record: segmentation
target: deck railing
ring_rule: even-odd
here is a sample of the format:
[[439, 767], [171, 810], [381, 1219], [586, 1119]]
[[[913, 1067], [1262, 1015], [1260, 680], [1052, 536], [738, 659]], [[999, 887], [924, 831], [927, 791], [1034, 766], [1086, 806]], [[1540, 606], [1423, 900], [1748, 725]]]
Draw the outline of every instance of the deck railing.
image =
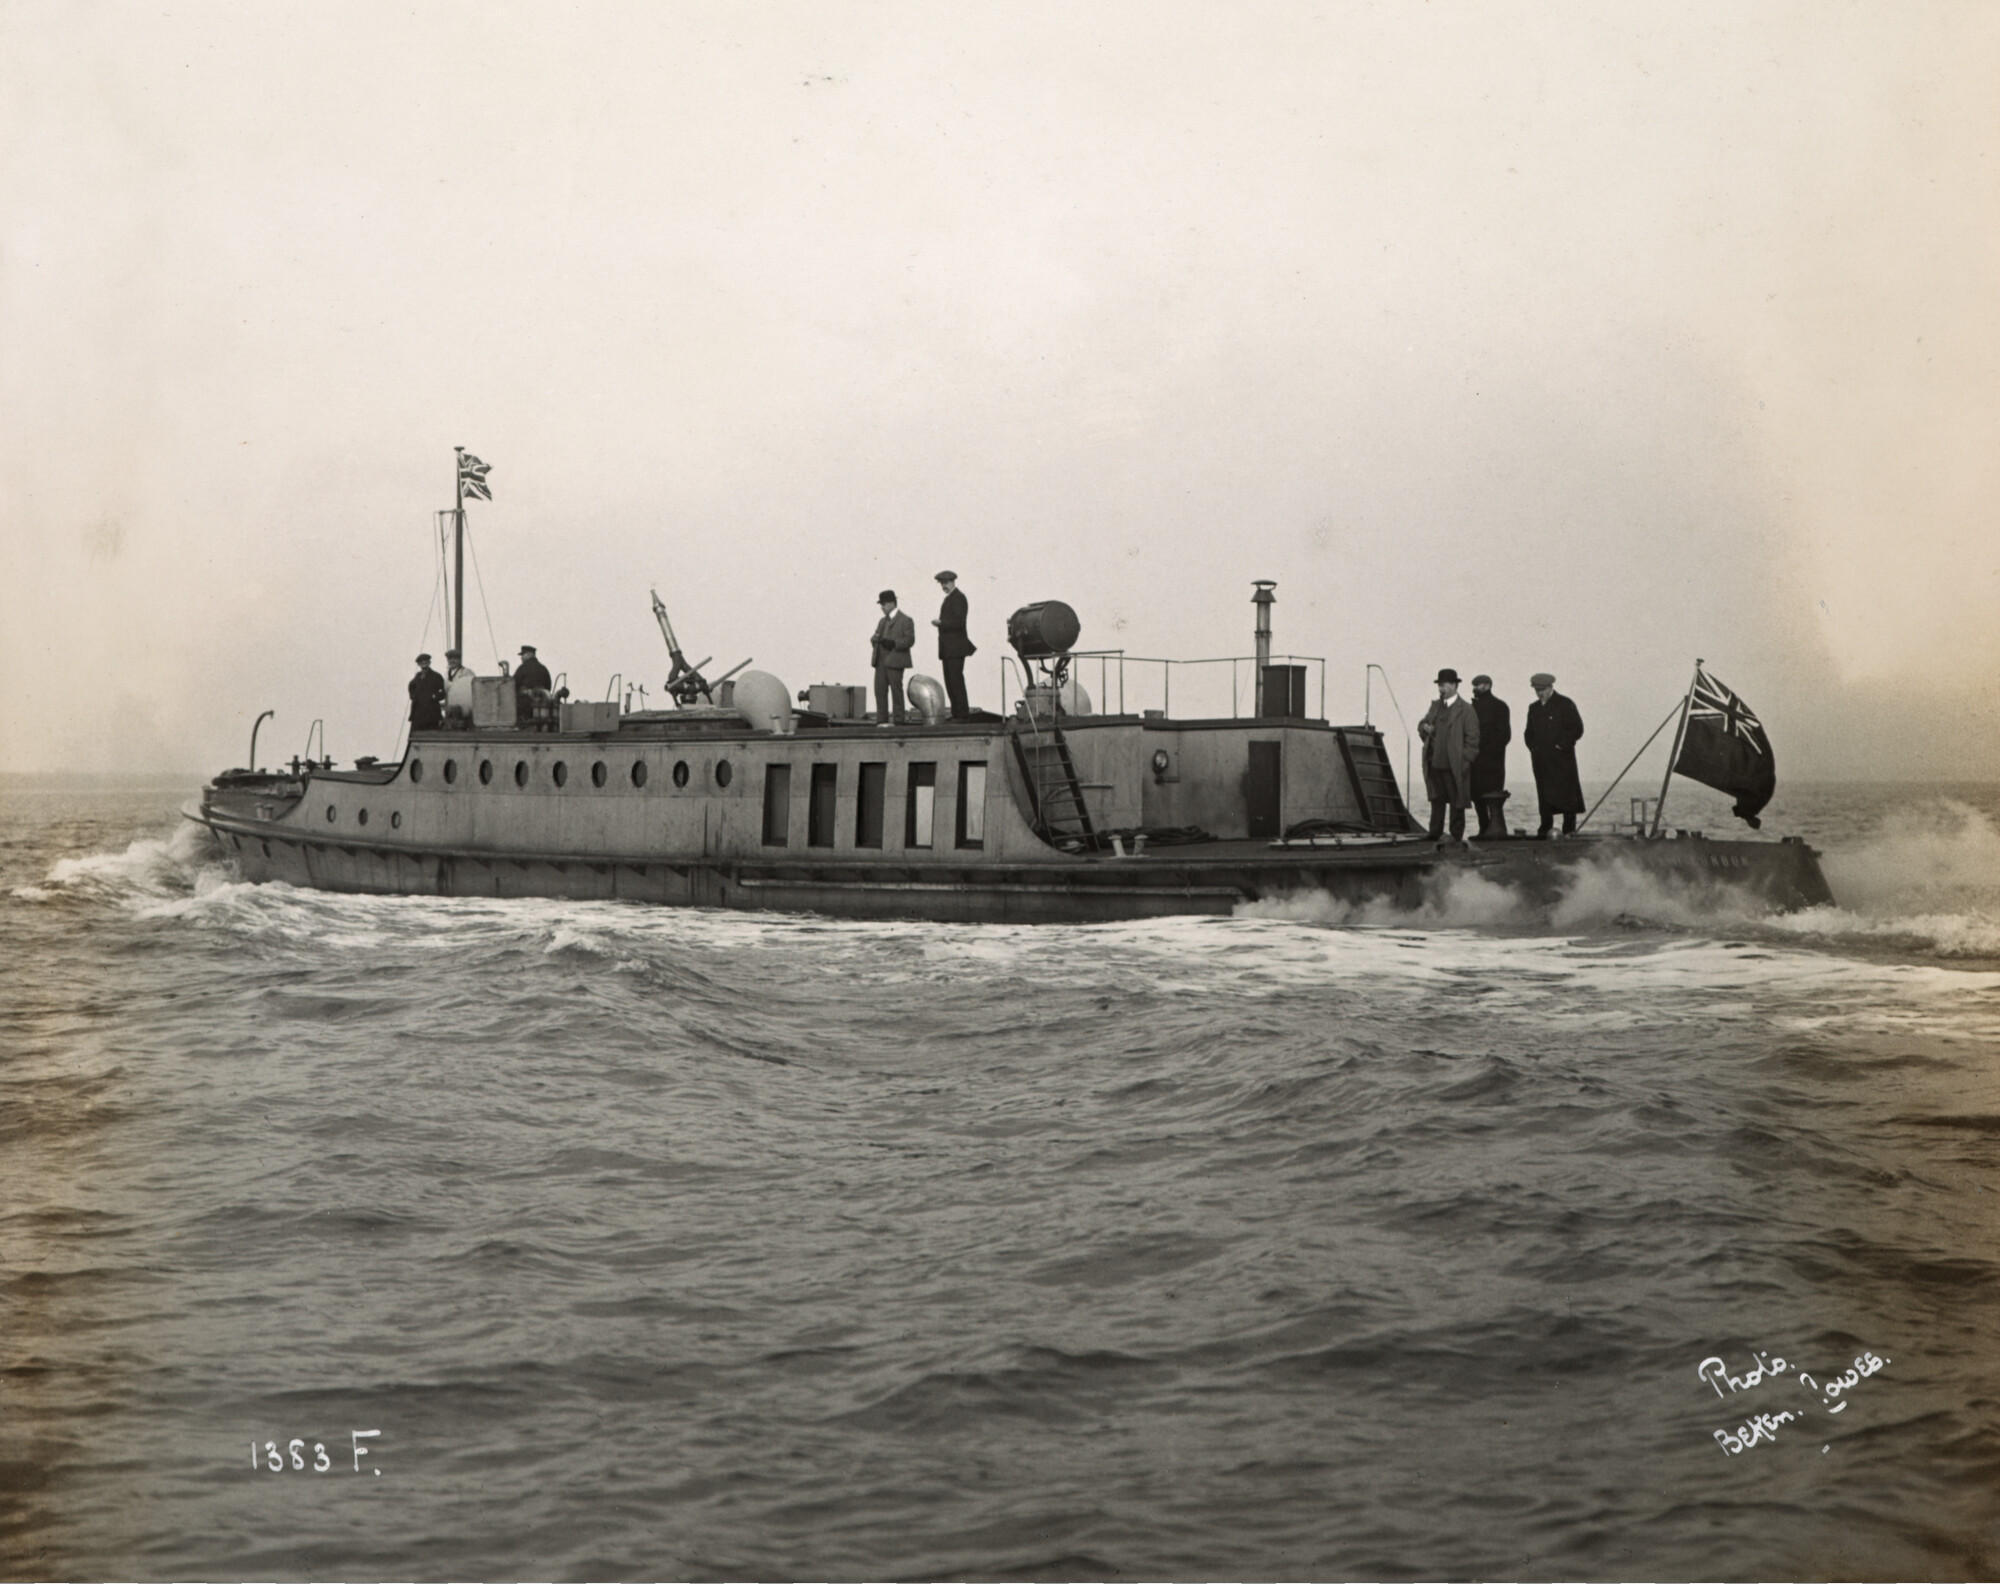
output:
[[[1219, 666], [1229, 667], [1229, 717], [1255, 716], [1257, 701], [1256, 655], [1182, 660], [1128, 655], [1124, 650], [1072, 651], [1069, 675], [1091, 693], [1094, 711], [1107, 714], [1136, 714], [1155, 708], [1171, 716], [1176, 669], [1182, 671], [1183, 700], [1191, 689], [1201, 698]], [[1012, 700], [1023, 695], [1029, 682], [1015, 657], [1001, 656], [1001, 714], [1009, 713]], [[1317, 666], [1319, 708], [1316, 718], [1325, 719], [1325, 658], [1275, 653], [1265, 663]], [[1217, 718], [1221, 711], [1211, 710], [1191, 718]], [[1212, 702], [1220, 703], [1220, 684], [1213, 684]], [[1193, 668], [1212, 668], [1194, 677], [1184, 675]]]

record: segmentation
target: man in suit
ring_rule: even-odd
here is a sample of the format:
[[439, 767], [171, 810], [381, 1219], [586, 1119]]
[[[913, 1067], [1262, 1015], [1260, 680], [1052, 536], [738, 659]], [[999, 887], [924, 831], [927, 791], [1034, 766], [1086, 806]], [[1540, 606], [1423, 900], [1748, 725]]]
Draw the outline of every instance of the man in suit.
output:
[[936, 574], [936, 580], [945, 592], [940, 614], [932, 623], [938, 630], [938, 651], [950, 704], [952, 720], [966, 720], [969, 716], [969, 706], [964, 679], [964, 661], [977, 650], [967, 635], [968, 600], [956, 587], [956, 573], [948, 570]]
[[1474, 677], [1472, 704], [1479, 725], [1479, 749], [1471, 767], [1471, 796], [1478, 814], [1478, 838], [1503, 837], [1507, 834], [1504, 809], [1506, 794], [1505, 753], [1512, 736], [1510, 706], [1493, 695], [1491, 677], [1483, 674]]
[[1438, 699], [1433, 702], [1419, 726], [1419, 735], [1424, 743], [1423, 761], [1427, 791], [1431, 802], [1430, 837], [1441, 839], [1449, 812], [1451, 840], [1463, 844], [1466, 808], [1470, 798], [1470, 769], [1480, 749], [1480, 721], [1471, 706], [1458, 694], [1459, 678], [1455, 670], [1446, 667], [1437, 676]]
[[431, 666], [431, 656], [426, 652], [415, 657], [419, 669], [408, 685], [410, 704], [409, 720], [412, 731], [435, 730], [442, 725], [446, 686], [444, 680]]
[[[904, 674], [912, 665], [912, 651], [916, 636], [913, 619], [899, 612], [896, 592], [884, 589], [877, 599], [883, 613], [873, 636], [874, 692], [878, 726], [900, 725], [905, 720]], [[891, 695], [893, 699], [893, 714], [890, 708]]]
[[1523, 740], [1530, 752], [1536, 779], [1540, 821], [1537, 839], [1549, 840], [1555, 815], [1562, 814], [1562, 835], [1566, 838], [1575, 835], [1577, 816], [1585, 811], [1574, 747], [1584, 730], [1579, 711], [1571, 700], [1555, 691], [1553, 674], [1536, 672], [1530, 680], [1538, 700], [1529, 706]]

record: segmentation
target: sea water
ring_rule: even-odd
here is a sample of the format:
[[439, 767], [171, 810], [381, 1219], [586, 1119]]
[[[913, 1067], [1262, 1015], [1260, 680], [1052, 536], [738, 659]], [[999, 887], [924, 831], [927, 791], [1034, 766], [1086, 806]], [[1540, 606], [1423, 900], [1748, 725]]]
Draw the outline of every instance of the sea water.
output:
[[[1599, 876], [1539, 912], [1472, 875], [1440, 886], [1413, 916], [1278, 901], [1222, 917], [1080, 927], [942, 926], [560, 902], [346, 897], [240, 883], [175, 812], [186, 792], [12, 785], [0, 810], [0, 1569], [8, 1577], [697, 1578], [1994, 1577], [2000, 1562], [2000, 799], [1993, 788], [1786, 788], [1766, 823], [1819, 845], [1840, 906], [1779, 918]], [[1727, 809], [1677, 791], [1677, 818], [1723, 834]]]

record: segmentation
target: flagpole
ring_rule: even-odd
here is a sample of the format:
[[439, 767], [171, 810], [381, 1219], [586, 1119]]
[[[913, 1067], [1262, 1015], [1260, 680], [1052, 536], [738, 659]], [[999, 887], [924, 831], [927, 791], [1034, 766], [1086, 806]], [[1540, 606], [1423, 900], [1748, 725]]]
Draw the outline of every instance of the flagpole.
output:
[[453, 645], [460, 657], [460, 663], [464, 665], [463, 624], [463, 586], [465, 521], [464, 492], [463, 447], [455, 447], [458, 459], [455, 469], [456, 491], [455, 526], [454, 604]]
[[1681, 719], [1669, 754], [1653, 823], [1652, 837], [1656, 839], [1660, 836], [1664, 812], [1665, 799], [1684, 736], [1693, 693], [1700, 677], [1703, 660], [1698, 657], [1695, 672], [1681, 708]]

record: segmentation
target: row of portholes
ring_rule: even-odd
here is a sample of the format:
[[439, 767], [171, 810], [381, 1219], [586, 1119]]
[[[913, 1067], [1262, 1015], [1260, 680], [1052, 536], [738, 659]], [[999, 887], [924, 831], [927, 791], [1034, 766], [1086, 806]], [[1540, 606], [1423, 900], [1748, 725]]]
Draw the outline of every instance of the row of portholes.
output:
[[[633, 762], [628, 776], [634, 788], [643, 788], [647, 783], [649, 772], [647, 762], [641, 759]], [[726, 789], [733, 780], [733, 768], [729, 759], [718, 760], [714, 770], [715, 783]], [[605, 761], [599, 760], [591, 765], [590, 778], [593, 787], [602, 788], [608, 783], [609, 774]], [[675, 788], [686, 788], [690, 779], [690, 767], [684, 759], [674, 764], [672, 778]], [[551, 779], [558, 788], [566, 786], [570, 769], [565, 761], [556, 761], [551, 767]], [[513, 770], [514, 784], [521, 789], [528, 784], [530, 769], [527, 761], [517, 761]], [[490, 785], [494, 777], [494, 763], [489, 759], [479, 761], [477, 776], [481, 785]], [[455, 784], [458, 776], [456, 759], [446, 759], [440, 772], [446, 784]], [[412, 783], [422, 783], [426, 768], [422, 759], [411, 759], [408, 775]], [[329, 820], [335, 816], [329, 805]]]
[[[338, 820], [338, 806], [330, 803], [326, 808], [326, 819], [330, 824]], [[364, 828], [369, 822], [369, 811], [364, 807], [357, 811], [356, 823]], [[401, 815], [399, 811], [392, 811], [389, 817], [389, 822], [392, 829], [401, 829]], [[266, 856], [270, 856], [267, 849]]]

